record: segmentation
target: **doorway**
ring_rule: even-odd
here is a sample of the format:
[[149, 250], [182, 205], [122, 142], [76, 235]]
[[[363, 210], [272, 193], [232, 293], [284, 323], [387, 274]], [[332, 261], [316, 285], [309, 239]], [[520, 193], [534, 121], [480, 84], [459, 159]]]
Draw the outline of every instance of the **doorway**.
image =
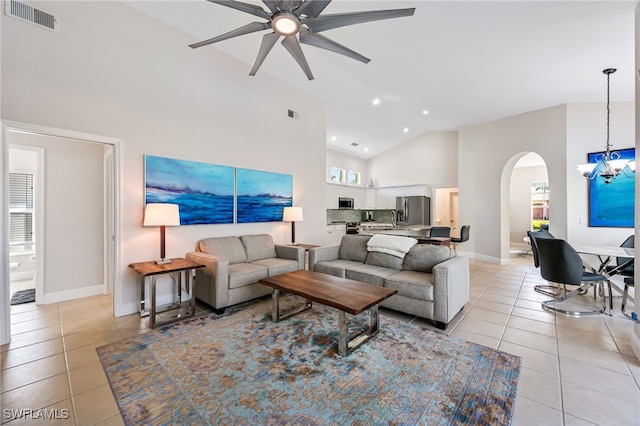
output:
[[434, 215], [433, 226], [446, 226], [451, 228], [451, 237], [458, 237], [460, 232], [459, 227], [458, 204], [459, 196], [458, 187], [446, 187], [444, 188], [436, 188], [435, 191]]
[[11, 300], [22, 303], [38, 300], [37, 288], [41, 292], [42, 288], [44, 256], [42, 241], [39, 241], [38, 230], [43, 229], [44, 183], [44, 148], [26, 145], [10, 144], [8, 157], [9, 221], [9, 280]]
[[[120, 143], [119, 139], [19, 123], [3, 122], [2, 149], [9, 160], [3, 169], [3, 177], [7, 181], [14, 146], [19, 145], [41, 150], [47, 158], [47, 170], [43, 172], [38, 168], [36, 175], [47, 181], [45, 185], [34, 185], [36, 199], [34, 212], [36, 219], [33, 226], [36, 254], [34, 260], [36, 264], [35, 280], [37, 304], [45, 304], [102, 294], [114, 293], [114, 306], [120, 290], [119, 279], [117, 272], [119, 265], [119, 250], [117, 242], [120, 234], [119, 217], [119, 151]], [[10, 337], [9, 280], [3, 280], [2, 289], [3, 318], [0, 336], [3, 344], [8, 342]], [[8, 247], [3, 247], [2, 253], [5, 260], [2, 273], [8, 278], [12, 262]], [[5, 205], [2, 211], [3, 234], [9, 235], [9, 208]], [[38, 224], [38, 216], [44, 216], [42, 224]], [[37, 202], [39, 196], [49, 203]], [[47, 256], [47, 264], [43, 262], [43, 256]], [[48, 193], [45, 199], [44, 190]]]

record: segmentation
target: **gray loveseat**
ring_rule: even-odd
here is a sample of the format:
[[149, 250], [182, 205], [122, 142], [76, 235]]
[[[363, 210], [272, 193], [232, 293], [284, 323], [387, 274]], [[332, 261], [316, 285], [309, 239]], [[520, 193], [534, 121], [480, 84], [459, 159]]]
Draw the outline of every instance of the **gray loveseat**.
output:
[[339, 246], [332, 246], [313, 248], [309, 250], [309, 270], [395, 289], [399, 292], [380, 304], [381, 306], [432, 320], [440, 329], [445, 329], [453, 317], [462, 309], [469, 299], [469, 264], [467, 258], [456, 256], [455, 252], [448, 247], [428, 244], [413, 246], [403, 258], [374, 251], [368, 251], [367, 243], [371, 236], [353, 235], [344, 235]]
[[187, 259], [207, 266], [196, 270], [195, 291], [196, 298], [210, 305], [219, 313], [229, 306], [270, 294], [273, 288], [256, 283], [261, 279], [297, 270], [304, 269], [304, 249], [300, 247], [281, 245], [275, 244], [271, 236], [267, 234], [252, 235], [209, 238], [199, 241], [195, 252], [186, 253]]

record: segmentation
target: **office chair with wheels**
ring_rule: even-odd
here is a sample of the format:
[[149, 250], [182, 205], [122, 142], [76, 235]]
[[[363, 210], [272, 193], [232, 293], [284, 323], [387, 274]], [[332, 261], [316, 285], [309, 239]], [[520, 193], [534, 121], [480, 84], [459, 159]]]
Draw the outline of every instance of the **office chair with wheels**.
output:
[[436, 226], [435, 226], [430, 229], [430, 237], [444, 237], [449, 238], [451, 229], [450, 227]]
[[[529, 238], [533, 255], [534, 265], [537, 269], [539, 266], [539, 259], [537, 241], [538, 238], [542, 238], [555, 239], [555, 238], [551, 233], [546, 230], [542, 229], [538, 231], [528, 231], [527, 234]], [[554, 285], [535, 285], [534, 288], [535, 291], [545, 295], [553, 297], [558, 297], [562, 295], [561, 290], [558, 286]]]
[[460, 237], [458, 238], [451, 238], [451, 242], [453, 243], [453, 247], [457, 252], [457, 244], [467, 241], [469, 238], [470, 225], [463, 225], [460, 231]]
[[[603, 285], [606, 280], [605, 276], [584, 270], [582, 259], [572, 246], [562, 239], [555, 239], [539, 238], [537, 242], [539, 263], [542, 277], [548, 281], [561, 284], [563, 290], [560, 297], [542, 302], [543, 309], [578, 316], [603, 313], [606, 309], [606, 299]], [[572, 297], [588, 293], [586, 292], [595, 285], [602, 300], [602, 308], [588, 311], [561, 308], [558, 304]], [[575, 290], [567, 292], [566, 285], [579, 286]]]

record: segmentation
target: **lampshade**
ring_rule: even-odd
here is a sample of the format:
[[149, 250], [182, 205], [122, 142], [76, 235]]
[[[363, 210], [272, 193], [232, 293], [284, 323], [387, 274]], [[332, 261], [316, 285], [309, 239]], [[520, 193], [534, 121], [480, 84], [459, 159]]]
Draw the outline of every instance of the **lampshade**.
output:
[[284, 207], [283, 216], [283, 221], [288, 222], [304, 221], [303, 220], [303, 211], [301, 207]]
[[143, 226], [147, 227], [150, 226], [180, 226], [179, 207], [177, 204], [160, 203], [150, 203], [146, 205]]

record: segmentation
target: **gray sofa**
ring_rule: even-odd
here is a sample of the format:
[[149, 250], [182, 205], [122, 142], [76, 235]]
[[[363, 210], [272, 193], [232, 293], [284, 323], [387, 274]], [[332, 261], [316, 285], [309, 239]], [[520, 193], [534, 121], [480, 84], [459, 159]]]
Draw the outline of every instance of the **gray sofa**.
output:
[[328, 246], [309, 249], [309, 270], [395, 289], [399, 292], [380, 304], [381, 306], [432, 320], [440, 329], [445, 329], [453, 317], [462, 309], [469, 299], [469, 263], [467, 258], [456, 256], [456, 252], [448, 247], [428, 244], [412, 246], [403, 258], [374, 251], [368, 251], [367, 243], [371, 236], [355, 235], [344, 235], [339, 246]]
[[213, 307], [217, 313], [221, 313], [226, 307], [270, 294], [273, 288], [256, 283], [261, 279], [297, 270], [304, 269], [304, 249], [300, 247], [281, 245], [275, 244], [271, 236], [267, 234], [252, 235], [209, 238], [199, 241], [196, 250], [185, 255], [187, 259], [207, 266], [196, 270], [195, 289], [196, 298]]

